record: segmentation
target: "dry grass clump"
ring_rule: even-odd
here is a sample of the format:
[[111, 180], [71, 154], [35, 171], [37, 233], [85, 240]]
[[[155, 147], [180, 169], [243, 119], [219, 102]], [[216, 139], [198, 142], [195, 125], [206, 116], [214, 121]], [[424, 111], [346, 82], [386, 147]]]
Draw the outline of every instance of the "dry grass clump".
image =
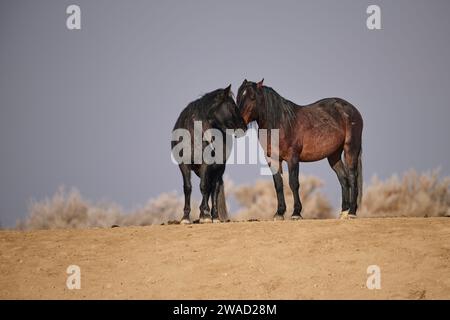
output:
[[359, 215], [363, 217], [386, 217], [401, 216], [420, 217], [443, 216], [450, 216], [450, 177], [439, 179], [438, 169], [431, 172], [421, 174], [417, 174], [413, 169], [404, 174], [402, 178], [399, 178], [395, 175], [385, 181], [381, 181], [374, 176], [370, 185], [365, 189], [360, 210]]
[[[239, 220], [257, 219], [264, 220], [271, 220], [277, 209], [277, 198], [272, 178], [264, 180], [257, 180], [255, 184], [238, 186], [231, 188], [230, 192], [234, 195], [237, 201], [242, 208], [235, 214], [234, 219]], [[303, 207], [302, 214], [303, 218], [330, 218], [334, 217], [332, 207], [327, 198], [318, 190], [323, 186], [323, 182], [315, 176], [306, 176], [300, 175], [300, 196]], [[283, 181], [284, 192], [287, 207], [286, 216], [290, 216], [293, 210], [293, 197], [288, 182], [288, 178], [284, 174]]]

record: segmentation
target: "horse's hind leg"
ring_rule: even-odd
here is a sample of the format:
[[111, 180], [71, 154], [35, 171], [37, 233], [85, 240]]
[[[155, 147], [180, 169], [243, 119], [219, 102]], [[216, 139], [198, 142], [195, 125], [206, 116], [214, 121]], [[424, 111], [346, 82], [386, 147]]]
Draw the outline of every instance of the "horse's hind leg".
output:
[[291, 219], [296, 220], [302, 219], [301, 213], [302, 209], [302, 206], [299, 195], [299, 190], [300, 186], [299, 181], [299, 161], [296, 159], [292, 159], [288, 161], [289, 179], [289, 185], [293, 194], [294, 202], [294, 206], [293, 213], [291, 217]]
[[357, 212], [358, 204], [357, 205], [358, 197], [358, 162], [359, 154], [362, 146], [356, 144], [346, 143], [344, 147], [344, 155], [345, 163], [347, 168], [349, 185], [349, 210], [348, 215], [355, 217]]
[[341, 186], [342, 198], [342, 213], [348, 212], [349, 208], [349, 184], [348, 177], [345, 166], [341, 158], [342, 148], [336, 152], [328, 157], [328, 161], [331, 167], [336, 174], [338, 179]]
[[202, 201], [200, 207], [200, 215], [199, 217], [200, 223], [205, 223], [212, 222], [212, 218], [210, 214], [210, 210], [208, 202], [209, 202], [209, 198], [211, 193], [212, 183], [210, 175], [207, 169], [207, 165], [202, 165], [200, 171], [200, 189], [202, 196]]
[[190, 214], [191, 208], [190, 203], [190, 199], [192, 191], [191, 178], [191, 172], [190, 168], [186, 167], [188, 166], [183, 164], [179, 166], [183, 177], [183, 188], [185, 200], [184, 209], [184, 213], [183, 217], [181, 221], [182, 224], [189, 224], [190, 222]]

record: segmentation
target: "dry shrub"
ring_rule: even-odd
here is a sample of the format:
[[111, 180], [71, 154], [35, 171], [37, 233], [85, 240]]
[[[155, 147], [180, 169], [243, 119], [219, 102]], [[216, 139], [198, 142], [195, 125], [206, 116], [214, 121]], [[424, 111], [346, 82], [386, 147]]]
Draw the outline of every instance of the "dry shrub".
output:
[[[184, 202], [184, 197], [177, 196], [177, 194], [173, 192], [174, 193], [162, 193], [156, 198], [151, 200], [143, 207], [135, 210], [128, 214], [123, 215], [119, 224], [125, 226], [136, 225], [141, 226], [159, 224], [165, 223], [172, 220], [180, 220], [183, 214]], [[191, 201], [191, 217], [198, 217], [198, 206], [196, 201]]]
[[[23, 221], [19, 221], [17, 227], [21, 229], [44, 229], [67, 228], [83, 228], [91, 226], [90, 204], [84, 200], [76, 189], [72, 189], [68, 194], [63, 187], [60, 187], [51, 199], [47, 199], [37, 202], [33, 200], [29, 206], [29, 216]], [[96, 215], [104, 215], [96, 208], [94, 209]], [[109, 214], [105, 217], [110, 217], [113, 215]]]
[[[42, 201], [31, 201], [29, 208], [29, 214], [26, 219], [17, 223], [17, 229], [42, 229], [108, 227], [115, 225], [123, 226], [160, 224], [173, 220], [179, 220], [183, 214], [184, 198], [174, 193], [163, 193], [151, 200], [144, 206], [124, 214], [120, 206], [110, 202], [92, 203], [84, 199], [75, 188], [68, 192], [61, 186], [53, 197]], [[430, 173], [418, 174], [414, 171], [408, 171], [400, 180], [396, 175], [385, 181], [381, 181], [375, 177], [370, 185], [365, 189], [358, 217], [382, 217], [405, 216], [421, 217], [432, 216], [450, 216], [450, 178], [439, 179], [438, 170]], [[271, 220], [277, 208], [277, 199], [272, 179], [258, 180], [253, 185], [235, 185], [229, 178], [225, 177], [225, 191], [227, 199], [234, 197], [240, 206], [238, 212], [229, 216], [234, 220], [246, 220], [250, 219]], [[325, 196], [319, 191], [323, 184], [321, 180], [313, 176], [301, 176], [300, 181], [301, 185], [300, 194], [303, 206], [302, 216], [306, 218], [335, 218], [334, 210]], [[287, 177], [283, 176], [285, 197], [287, 206], [288, 217], [293, 210], [293, 199]], [[193, 200], [191, 205], [192, 211], [190, 216], [194, 219], [199, 215], [198, 202]]]
[[[277, 209], [277, 198], [272, 178], [264, 180], [257, 180], [255, 184], [232, 187], [230, 191], [234, 196], [239, 204], [242, 208], [233, 218], [239, 220], [257, 219], [264, 220], [271, 220]], [[303, 218], [330, 218], [334, 217], [332, 207], [326, 197], [318, 191], [323, 185], [322, 181], [316, 177], [312, 176], [306, 176], [300, 175], [300, 195], [303, 207], [302, 214]], [[292, 213], [293, 209], [293, 200], [292, 193], [289, 186], [287, 177], [283, 175], [283, 181], [284, 191], [288, 214]]]
[[370, 185], [365, 189], [359, 214], [362, 217], [382, 217], [405, 216], [419, 217], [442, 216], [450, 216], [450, 178], [439, 179], [439, 171], [437, 170], [419, 175], [413, 169], [402, 176], [401, 180], [395, 175], [385, 181], [381, 181], [374, 176]]
[[[108, 202], [98, 203], [92, 203], [82, 197], [78, 190], [73, 189], [68, 192], [61, 186], [54, 195], [41, 201], [32, 201], [29, 206], [29, 214], [27, 218], [17, 223], [17, 228], [26, 230], [37, 229], [91, 228], [96, 227], [109, 227], [113, 225], [126, 226], [136, 225], [140, 226], [165, 223], [171, 220], [179, 220], [182, 216], [184, 204], [184, 198], [174, 193], [162, 193], [156, 198], [151, 200], [144, 206], [136, 209], [127, 214], [122, 213], [123, 211], [117, 204]], [[276, 198], [272, 180], [260, 180], [253, 186], [235, 186], [229, 178], [225, 177], [225, 190], [227, 197], [235, 196], [242, 208], [236, 215], [229, 215], [236, 219], [271, 219], [276, 209]], [[316, 191], [322, 186], [322, 182], [317, 178], [309, 176], [300, 178], [302, 184], [301, 195], [304, 207], [305, 217], [314, 218], [323, 218], [331, 216], [331, 206], [324, 196]], [[288, 210], [292, 210], [293, 201], [287, 182], [285, 180], [286, 196]], [[191, 204], [191, 216], [194, 220], [199, 215], [198, 202], [193, 200]]]
[[[121, 208], [117, 205], [113, 203], [105, 203], [93, 204], [83, 198], [76, 188], [67, 193], [64, 188], [60, 187], [53, 197], [38, 202], [32, 201], [29, 206], [29, 216], [24, 220], [17, 222], [17, 228], [26, 230], [37, 229], [54, 229], [77, 228], [106, 227], [110, 227], [114, 225], [126, 226], [133, 225], [142, 225], [159, 224], [176, 219], [180, 219], [183, 211], [184, 200], [174, 193], [163, 193], [156, 198], [151, 200], [143, 207], [135, 210], [127, 214], [123, 214]], [[195, 214], [195, 207], [192, 212]]]

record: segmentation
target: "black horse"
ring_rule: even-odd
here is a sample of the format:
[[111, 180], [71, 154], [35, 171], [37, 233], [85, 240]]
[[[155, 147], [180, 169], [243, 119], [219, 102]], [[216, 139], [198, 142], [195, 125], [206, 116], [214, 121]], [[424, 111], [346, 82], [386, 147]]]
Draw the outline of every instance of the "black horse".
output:
[[286, 208], [283, 191], [282, 170], [281, 161], [287, 161], [289, 173], [289, 183], [294, 199], [294, 210], [291, 219], [301, 219], [302, 206], [299, 195], [299, 162], [311, 162], [327, 158], [330, 165], [336, 174], [341, 185], [342, 195], [342, 209], [341, 218], [356, 217], [356, 213], [362, 194], [362, 141], [363, 119], [359, 111], [351, 103], [339, 98], [327, 98], [308, 105], [300, 106], [284, 98], [273, 89], [263, 85], [263, 80], [257, 83], [244, 80], [238, 91], [237, 102], [242, 116], [246, 124], [256, 121], [260, 129], [279, 129], [279, 150], [271, 150], [263, 145], [267, 156], [272, 158], [275, 152], [279, 163], [275, 163], [277, 168], [273, 177], [278, 200], [278, 209], [273, 219], [279, 220], [283, 219]]
[[[173, 155], [183, 159], [177, 161], [183, 177], [184, 194], [185, 198], [184, 214], [181, 223], [190, 224], [190, 198], [192, 190], [191, 179], [191, 170], [200, 178], [200, 188], [202, 196], [202, 201], [200, 207], [200, 223], [227, 221], [227, 213], [223, 181], [222, 177], [225, 170], [225, 164], [230, 152], [230, 138], [232, 134], [227, 129], [243, 133], [248, 128], [240, 114], [231, 92], [231, 84], [226, 88], [213, 91], [190, 103], [181, 113], [174, 127], [174, 133], [171, 144]], [[188, 138], [180, 139], [182, 133], [188, 133]], [[210, 196], [212, 205], [210, 214], [209, 201]], [[205, 154], [211, 156], [209, 160], [205, 158]], [[200, 134], [201, 140], [197, 138]]]

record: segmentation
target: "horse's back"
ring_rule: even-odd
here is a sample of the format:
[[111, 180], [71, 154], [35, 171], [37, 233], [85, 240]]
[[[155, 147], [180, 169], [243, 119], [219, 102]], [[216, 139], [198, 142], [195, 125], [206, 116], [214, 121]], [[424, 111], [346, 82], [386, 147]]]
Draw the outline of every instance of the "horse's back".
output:
[[[300, 156], [300, 160], [306, 162], [320, 160], [341, 149], [350, 135], [359, 135], [362, 128], [362, 118], [358, 110], [353, 105], [341, 98], [325, 98], [308, 105], [302, 106], [297, 109], [297, 114], [296, 129], [297, 135], [294, 141], [299, 145], [301, 151]], [[357, 130], [353, 130], [354, 126]]]
[[362, 116], [356, 107], [344, 99], [335, 97], [321, 99], [308, 105], [302, 106], [297, 109], [300, 117], [303, 115], [304, 121], [311, 121], [313, 126], [319, 125], [323, 125], [328, 123], [332, 125], [348, 125], [348, 123], [358, 123], [362, 126]]

